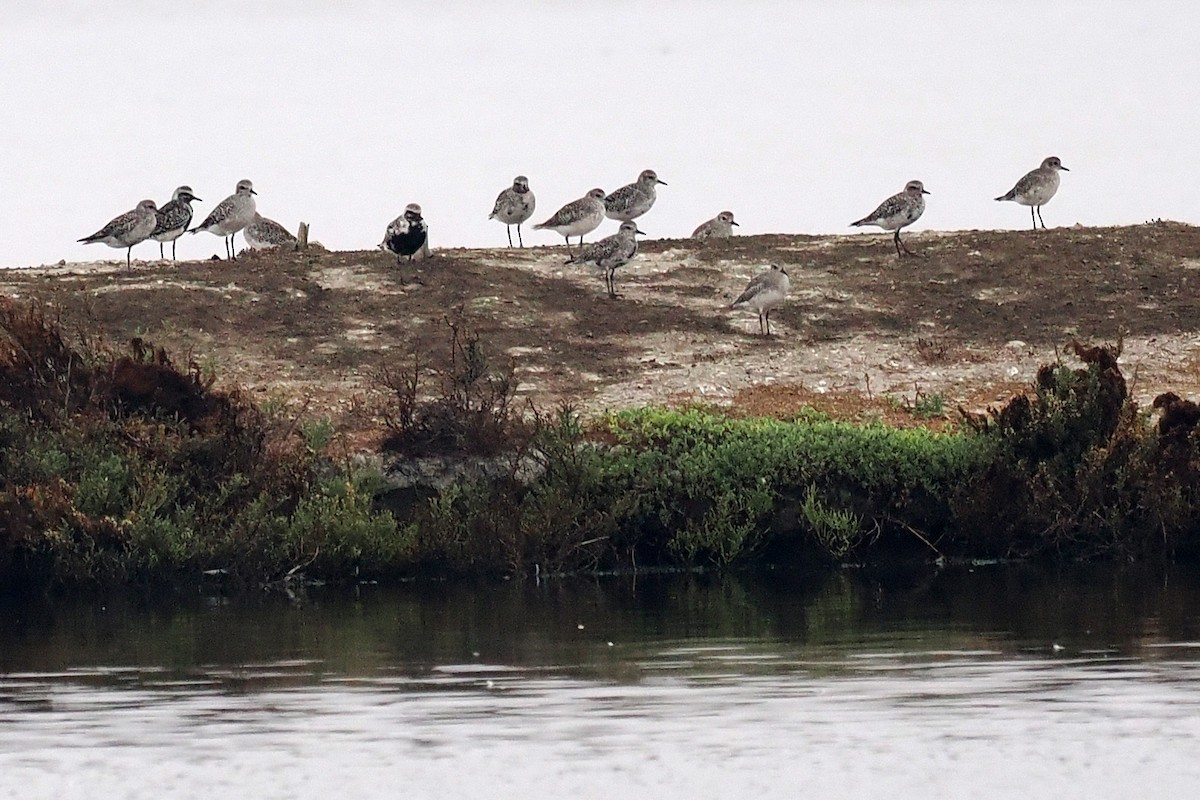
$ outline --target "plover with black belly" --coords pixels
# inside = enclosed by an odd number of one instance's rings
[[[604,198],[606,216],[611,219],[626,221],[636,219],[650,210],[656,200],[656,185],[668,185],[659,179],[655,171],[648,169],[641,172],[636,182],[623,186]]]
[[[423,250],[427,252],[428,226],[422,215],[421,205],[414,203],[409,203],[403,213],[388,225],[379,248],[397,255],[397,263],[400,263],[402,257],[406,257],[412,263],[414,255]]]
[[[616,269],[626,264],[636,255],[638,247],[636,234],[644,235],[635,222],[627,221],[622,223],[617,233],[602,239],[582,249],[580,253],[567,260],[567,264],[595,263],[603,272],[609,298],[616,298],[614,275]]]
[[[536,204],[534,193],[530,190],[527,176],[520,175],[515,178],[511,187],[505,189],[498,195],[489,219],[496,219],[505,224],[510,248],[512,247],[511,236],[511,226],[515,224],[517,228],[519,245],[523,248],[520,225],[531,217],[534,212]]]
[[[769,316],[772,309],[782,304],[790,290],[790,279],[786,271],[777,265],[771,265],[771,269],[755,275],[741,295],[731,304],[729,308],[749,307],[757,312],[760,326],[760,334],[771,336]]]
[[[874,225],[888,231],[896,231],[893,237],[898,257],[904,254],[916,255],[905,246],[900,237],[901,229],[911,224],[921,217],[925,209],[924,195],[931,194],[925,190],[921,181],[915,180],[908,182],[903,191],[890,197],[882,203],[869,215],[850,224],[854,227]]]
[[[187,230],[193,216],[192,202],[202,200],[193,194],[191,187],[185,185],[177,188],[170,200],[157,210],[157,224],[150,237],[160,243],[160,258],[164,258],[163,243],[172,242],[172,260],[176,260],[176,246],[178,238]]]
[[[1039,167],[1024,175],[1008,193],[994,199],[998,201],[1012,201],[1031,207],[1031,219],[1033,223],[1033,229],[1037,230],[1037,223],[1040,219],[1044,230],[1046,226],[1041,217],[1040,207],[1049,201],[1056,193],[1060,184],[1059,171],[1071,171],[1061,164],[1060,158],[1052,156],[1044,159]]]
[[[693,231],[692,238],[702,239],[709,238],[727,238],[733,235],[732,226],[740,226],[734,219],[732,211],[723,211],[714,218],[703,223]]]
[[[583,197],[567,204],[554,213],[548,220],[534,226],[534,230],[552,230],[565,237],[569,251],[571,236],[579,236],[581,247],[583,243],[583,236],[597,229],[605,217],[605,192],[599,188],[594,188]]]
[[[148,199],[140,202],[137,207],[114,218],[94,234],[77,240],[84,243],[103,243],[114,248],[126,247],[127,251],[127,269],[131,267],[131,250],[133,246],[147,240],[156,227],[157,221],[157,208],[154,201]]]
[[[237,183],[235,193],[221,201],[199,226],[190,230],[191,234],[207,231],[225,238],[227,257],[232,260],[236,260],[236,249],[233,242],[236,233],[244,229],[253,219],[256,212],[255,191],[251,180],[243,179]]]
[[[269,249],[283,246],[294,249],[298,239],[279,223],[256,212],[251,222],[243,231],[244,240],[249,248],[253,250]]]

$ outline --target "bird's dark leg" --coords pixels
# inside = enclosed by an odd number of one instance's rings
[[[172,240],[172,262],[176,261],[176,247],[178,239]]]
[[[163,242],[160,241],[160,260],[164,259],[165,257],[164,253]]]
[[[1033,227],[1033,230],[1037,231],[1037,223],[1035,215],[1035,207],[1031,206],[1031,219]]]
[[[131,269],[131,252],[132,246],[127,248],[127,270]]]
[[[508,237],[508,245],[511,249],[512,246],[511,235],[511,226],[506,225],[506,230]]]
[[[1036,206],[1037,214],[1039,221],[1041,221],[1042,227],[1044,230],[1046,227],[1040,211],[1040,206]]]
[[[766,334],[768,337],[771,336],[770,320],[770,309],[767,309],[764,313],[765,322],[766,330]]]
[[[896,229],[894,236],[894,242],[896,249],[897,255],[898,257],[902,256],[901,249],[900,233],[900,229]]]
[[[900,257],[900,248],[903,248],[903,254],[910,256],[916,256],[917,254],[912,251],[905,245],[900,237],[900,229],[897,229],[895,236],[895,241],[897,245],[897,253]]]
[[[520,223],[518,222],[517,227],[519,246],[523,249],[523,241],[521,233]]]

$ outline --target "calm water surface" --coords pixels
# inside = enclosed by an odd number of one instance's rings
[[[440,585],[313,594],[302,601],[206,599],[163,606],[128,601],[60,601],[0,606],[0,796],[4,798],[649,797],[662,798],[807,797],[1090,797],[1194,796],[1200,785],[1200,574],[1135,575],[1104,569],[1052,574],[1027,568],[991,567],[884,579],[852,573],[762,578],[646,577],[529,585]]]

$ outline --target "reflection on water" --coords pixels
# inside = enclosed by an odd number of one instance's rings
[[[755,793],[844,797],[887,791],[900,797],[1010,797],[1017,792],[1068,797],[1139,797],[1152,779],[1156,795],[1177,796],[1200,785],[1200,575],[1132,575],[1096,569],[1065,575],[1008,567],[885,580],[852,574],[758,578],[646,577],[530,585],[438,585],[315,595],[304,602],[208,600],[162,607],[119,601],[8,605],[0,616],[0,797],[305,797],[366,796],[524,798],[533,792],[574,797],[732,797]]]

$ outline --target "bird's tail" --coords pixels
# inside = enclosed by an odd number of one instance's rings
[[[869,218],[864,218],[851,223],[850,222],[850,227],[860,227],[868,223]]]
[[[1015,191],[1011,191],[1003,196],[996,197],[994,201],[1007,201],[1015,199]]]
[[[76,240],[77,242],[86,243],[93,243],[99,240],[96,235],[92,235]]]

